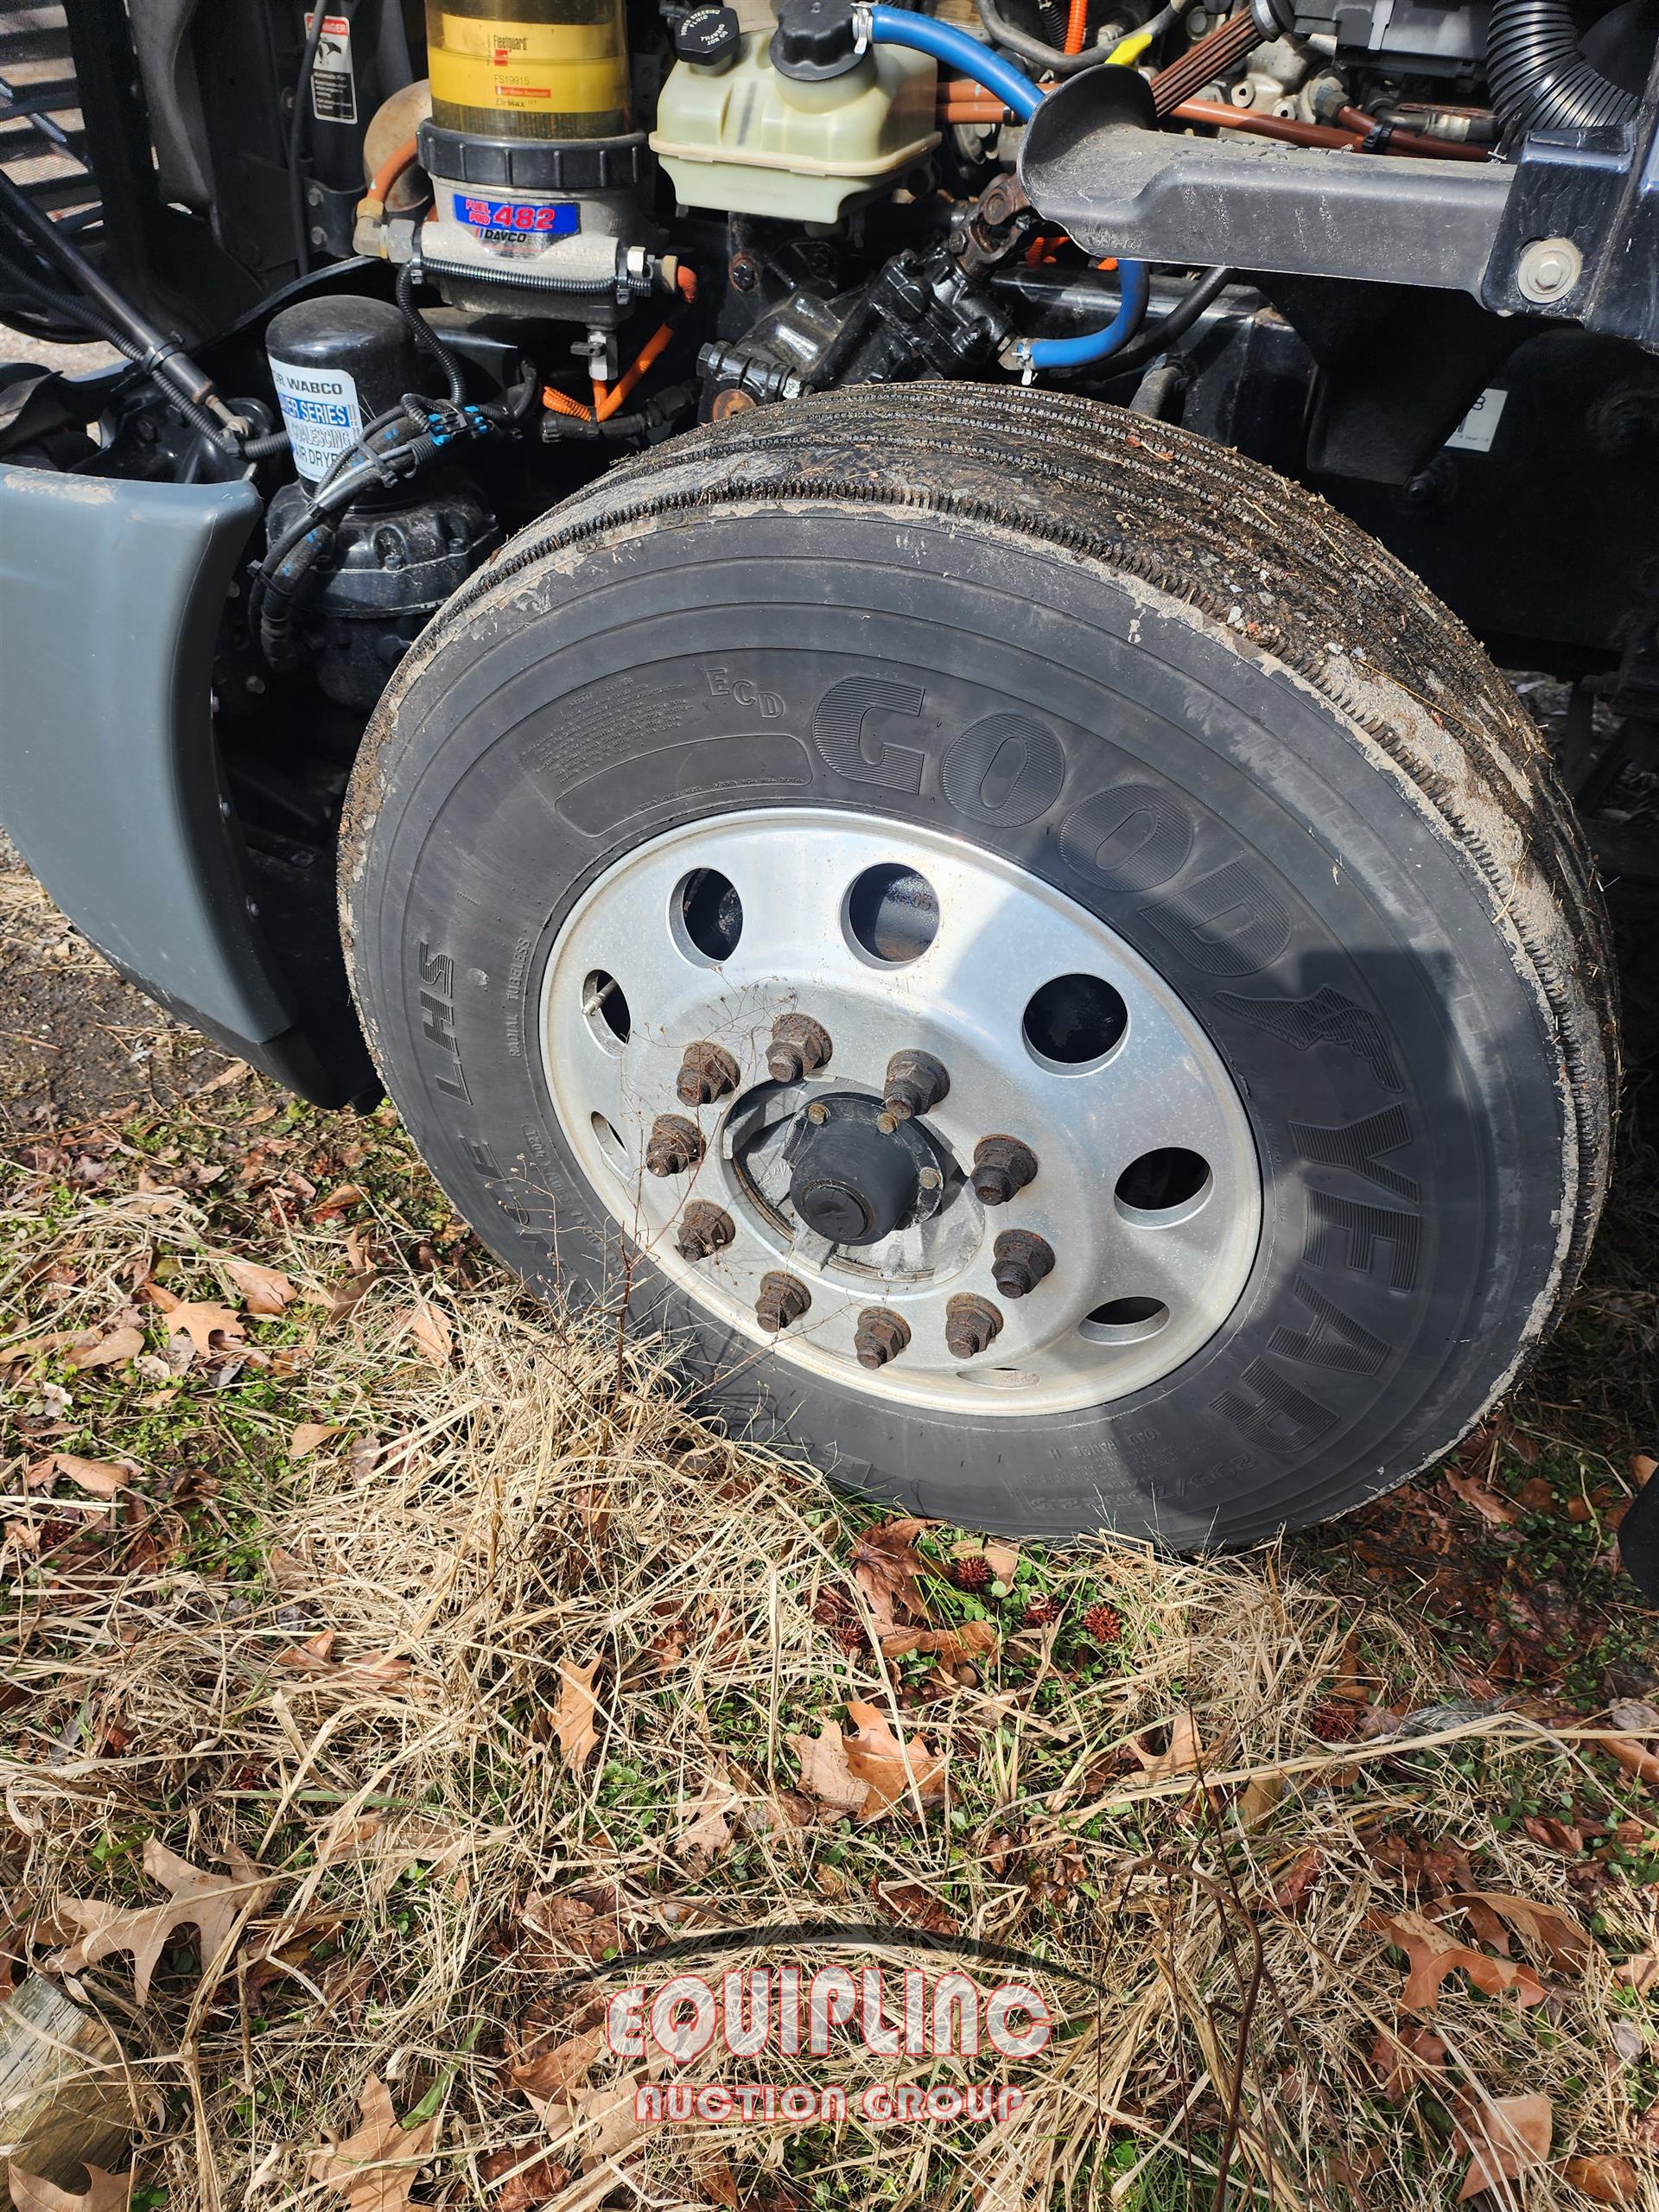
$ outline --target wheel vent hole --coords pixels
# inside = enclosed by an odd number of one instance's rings
[[[620,1135],[605,1116],[595,1110],[590,1116],[593,1133],[607,1163],[619,1175],[626,1176],[630,1166],[626,1147]]]
[[[1208,1162],[1196,1152],[1180,1147],[1166,1147],[1149,1152],[1135,1160],[1121,1174],[1115,1187],[1119,1205],[1136,1214],[1166,1214],[1189,1205],[1207,1189],[1211,1177]]]
[[[740,941],[743,926],[743,910],[739,893],[727,876],[712,868],[698,868],[683,877],[675,893],[673,911],[683,943],[702,959],[716,965],[729,958]]]
[[[600,1044],[612,1052],[628,1042],[631,1033],[631,1015],[627,1000],[616,979],[606,971],[596,969],[588,975],[582,987],[582,1009],[588,1024]]]
[[[880,864],[865,870],[854,880],[848,895],[845,915],[847,931],[858,948],[871,959],[887,966],[912,962],[929,949],[938,929],[939,903],[933,887],[920,873],[897,864]]]
[[[1027,1005],[1022,1029],[1028,1049],[1040,1060],[1056,1068],[1075,1068],[1097,1063],[1119,1042],[1128,1027],[1128,1008],[1120,993],[1103,979],[1088,974],[1073,974],[1052,979],[1034,994]]]
[[[1169,1319],[1169,1310],[1164,1303],[1151,1297],[1131,1297],[1119,1298],[1096,1306],[1079,1326],[1079,1332],[1087,1341],[1102,1344],[1123,1344],[1139,1341],[1157,1332]]]

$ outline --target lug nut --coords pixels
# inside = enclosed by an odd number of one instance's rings
[[[949,1072],[939,1060],[925,1052],[906,1050],[892,1055],[887,1069],[883,1102],[885,1112],[897,1122],[925,1113],[946,1097],[950,1086]]]
[[[734,1242],[735,1228],[730,1215],[721,1207],[705,1200],[689,1203],[682,1213],[677,1243],[681,1256],[691,1262],[711,1257]]]
[[[675,1176],[687,1173],[702,1160],[704,1150],[703,1138],[696,1125],[683,1116],[674,1115],[660,1115],[652,1124],[645,1152],[645,1165],[649,1173],[658,1177]]]
[[[911,1329],[900,1315],[887,1309],[873,1307],[864,1309],[858,1317],[854,1348],[860,1364],[869,1370],[880,1368],[904,1351],[911,1341]]]
[[[802,1317],[810,1306],[810,1295],[805,1285],[791,1274],[780,1271],[770,1271],[763,1274],[756,1303],[756,1318],[763,1328],[772,1332],[781,1331]]]
[[[993,1278],[1000,1294],[1015,1300],[1029,1294],[1054,1268],[1053,1249],[1041,1236],[1026,1230],[1012,1230],[1000,1233],[995,1239],[993,1254]]]
[[[994,1134],[981,1140],[976,1146],[971,1182],[976,1194],[985,1206],[1007,1204],[1037,1175],[1038,1161],[1029,1147],[1014,1137]]]
[[[826,1065],[831,1056],[832,1040],[822,1024],[808,1015],[787,1013],[775,1020],[766,1058],[768,1071],[772,1080],[780,1084],[796,1083]]]
[[[1001,1331],[1002,1317],[997,1306],[977,1294],[967,1294],[951,1297],[946,1307],[946,1344],[953,1357],[969,1359],[985,1351]]]
[[[676,1084],[677,1096],[685,1103],[695,1107],[709,1103],[734,1091],[740,1081],[740,1069],[731,1054],[717,1045],[701,1039],[686,1047]]]

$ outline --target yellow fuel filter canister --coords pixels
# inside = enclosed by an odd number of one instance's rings
[[[427,0],[428,56],[433,121],[442,131],[510,142],[568,142],[618,137],[630,131],[628,60],[623,0]]]

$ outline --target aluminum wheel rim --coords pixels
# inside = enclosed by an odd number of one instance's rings
[[[1157,972],[1105,924],[1049,885],[981,847],[880,817],[780,807],[730,815],[670,831],[620,857],[587,890],[556,936],[544,974],[539,1018],[544,1076],[566,1141],[606,1215],[705,1312],[792,1366],[891,1403],[1008,1417],[1096,1406],[1147,1387],[1193,1356],[1224,1323],[1247,1280],[1261,1233],[1261,1177],[1237,1089],[1198,1022]],[[855,1252],[808,1230],[777,1192],[783,1146],[807,1104],[838,1114],[880,1094],[891,1056],[910,1049],[931,1052],[950,1071],[949,1093],[915,1122],[941,1163],[947,1187],[933,1217]],[[880,959],[859,937],[868,909],[853,894],[880,870],[931,887],[937,922],[925,948],[899,962]],[[1014,1135],[1037,1158],[1037,1175],[1007,1204],[983,1205],[967,1179],[987,1135]],[[831,1058],[791,1086],[774,1083],[766,1057],[779,1015],[810,1014],[830,1035]],[[1081,976],[1104,987],[1084,1000],[1122,1008],[1120,1033],[1076,1019],[1058,1035],[1033,1010],[1046,983]],[[999,1235],[1017,1229],[1044,1240],[1054,1263],[1027,1295],[1001,1295],[992,1280]],[[714,1042],[736,1064],[732,1093],[695,1107],[675,1091],[687,1046]],[[685,1173],[655,1175],[644,1164],[654,1125],[667,1114],[696,1124],[703,1157]],[[952,1299],[986,1300],[1001,1319],[994,1342],[966,1359],[946,1344]],[[685,886],[695,883],[694,920],[709,906],[710,879],[722,879],[741,905],[741,930],[698,942],[688,923]],[[873,1371],[855,1356],[861,1314],[896,1313],[910,1332],[904,1351]],[[775,1333],[756,1318],[763,1277],[784,1273],[805,1287],[810,1305]],[[682,1255],[687,1207],[718,1207],[733,1241],[707,1257]]]

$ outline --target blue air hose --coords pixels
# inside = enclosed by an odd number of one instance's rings
[[[1031,121],[1045,97],[1020,69],[970,35],[950,25],[880,1],[868,10],[868,37],[874,42],[907,47],[947,62],[998,96],[1022,124]],[[1147,264],[1124,258],[1119,262],[1121,296],[1117,315],[1100,332],[1065,340],[1020,340],[1013,349],[1014,360],[1027,370],[1072,368],[1105,359],[1128,342],[1144,316],[1150,287]]]
[[[1120,259],[1118,266],[1121,289],[1118,310],[1112,321],[1099,331],[1067,339],[1019,340],[1012,349],[1014,361],[1023,368],[1070,369],[1101,360],[1121,349],[1138,328],[1147,308],[1149,289],[1148,264],[1138,260]]]
[[[1022,71],[964,31],[900,7],[877,3],[868,9],[869,36],[874,41],[910,48],[949,63],[999,96],[1021,123],[1031,120],[1044,97]]]

